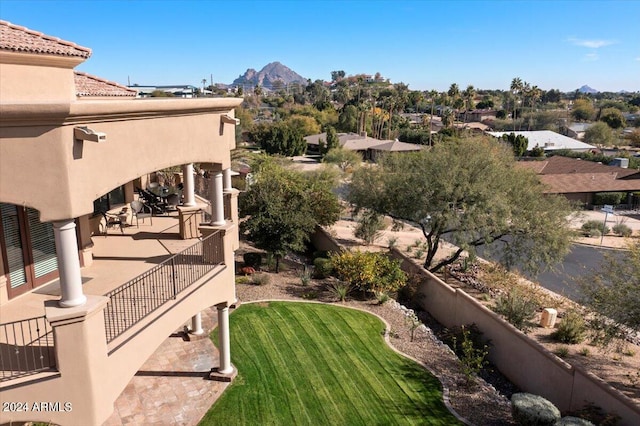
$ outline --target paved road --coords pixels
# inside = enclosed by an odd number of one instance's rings
[[[529,278],[539,283],[544,287],[557,293],[565,296],[575,301],[579,301],[580,297],[580,292],[577,282],[577,278],[587,275],[589,271],[600,266],[604,258],[604,253],[611,253],[615,256],[623,256],[625,252],[602,248],[574,244],[571,250],[562,263],[556,266],[554,271],[546,271],[533,278],[529,276]]]

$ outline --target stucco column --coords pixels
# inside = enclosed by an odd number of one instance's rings
[[[205,332],[202,328],[202,323],[201,312],[198,312],[197,314],[192,317],[192,325],[190,333],[196,335],[201,335]]]
[[[216,305],[218,317],[219,361],[219,366],[218,373],[225,374],[233,373],[233,368],[230,359],[230,346],[229,323],[229,308],[227,303],[224,303]]]
[[[231,168],[227,168],[223,170],[223,190],[224,192],[228,192],[232,190],[232,181],[231,176],[232,178],[232,172]]]
[[[53,226],[59,274],[61,293],[61,298],[58,302],[59,306],[67,308],[82,305],[86,302],[86,297],[83,293],[82,282],[77,244],[76,227],[74,219],[59,221],[53,222]]]
[[[195,198],[195,193],[194,174],[193,163],[183,164],[183,194],[184,198],[183,205],[186,207],[191,207],[196,205]]]
[[[211,198],[212,218],[211,226],[221,226],[225,225],[224,212],[223,178],[223,173],[220,171],[214,171],[211,178],[212,188]]]

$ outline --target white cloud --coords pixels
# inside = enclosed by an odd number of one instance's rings
[[[591,48],[595,49],[606,46],[611,45],[616,43],[615,41],[607,40],[584,40],[571,37],[567,40],[575,45],[583,47]]]
[[[599,59],[599,55],[596,53],[589,53],[584,56],[584,60],[587,61],[596,61]]]
[[[636,57],[635,59],[636,61],[640,61],[640,57]]]

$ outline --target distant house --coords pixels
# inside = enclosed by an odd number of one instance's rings
[[[566,157],[558,156],[553,156],[543,161],[521,161],[517,165],[535,171],[543,184],[547,187],[546,193],[561,194],[570,200],[579,202],[587,206],[593,205],[593,195],[600,192],[624,192],[628,194],[626,203],[631,204],[639,201],[633,199],[632,193],[640,190],[640,171],[638,170],[604,165],[599,163]]]
[[[467,111],[465,116],[465,111],[458,113],[458,120],[464,120],[466,116],[467,121],[474,122],[482,122],[486,120],[496,120],[497,111],[488,109],[476,109]]]
[[[595,146],[587,144],[577,140],[549,130],[543,130],[541,131],[530,131],[498,132],[486,132],[490,135],[499,138],[506,134],[512,133],[526,137],[528,141],[527,151],[530,151],[537,147],[543,148],[545,152],[566,149],[578,152],[585,152],[596,148]]]
[[[420,145],[396,141],[375,139],[367,136],[366,132],[361,134],[353,133],[338,133],[339,144],[342,148],[360,153],[364,159],[368,159],[374,161],[384,152],[400,152],[417,151],[424,148]],[[319,147],[320,141],[326,142],[326,132],[321,134],[311,135],[304,138],[307,142],[308,152],[319,152]]]
[[[195,86],[189,85],[173,85],[151,86],[153,85],[146,86],[136,85],[128,86],[128,87],[138,92],[138,97],[151,97],[152,92],[159,90],[170,94],[175,97],[186,98],[195,98],[198,90]]]
[[[399,152],[415,152],[424,149],[424,145],[420,145],[402,142],[395,140],[397,141],[388,141],[371,147],[367,149],[366,155],[366,159],[370,160],[375,162],[380,156],[386,153]]]
[[[568,126],[563,126],[561,129],[561,133],[568,137],[581,140],[584,138],[585,133],[587,129],[593,125],[593,123],[574,123]]]

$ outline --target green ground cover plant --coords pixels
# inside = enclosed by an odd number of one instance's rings
[[[441,386],[437,379],[416,363],[393,352],[382,339],[383,323],[372,315],[358,311],[330,305],[284,302],[241,305],[230,317],[232,360],[240,374],[201,421],[200,425],[295,424],[352,425],[393,424],[450,425],[461,424],[446,408],[442,400]]]

